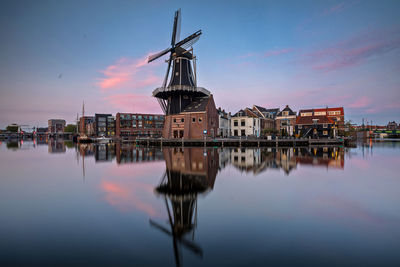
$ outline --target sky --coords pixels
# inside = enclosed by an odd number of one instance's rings
[[[269,108],[283,108],[288,104],[295,112],[299,109],[344,106],[346,119],[359,124],[364,119],[384,126],[389,121],[400,121],[400,8],[400,1],[372,1],[360,0],[340,1],[94,1],[83,0],[78,1],[2,1],[0,15],[0,129],[11,123],[25,124],[33,126],[46,126],[48,119],[61,118],[72,124],[85,101],[85,114],[126,112],[161,113],[157,100],[151,96],[154,89],[161,86],[167,66],[163,58],[147,64],[147,57],[170,46],[174,13],[180,7],[182,14],[181,39],[201,29],[203,33],[193,48],[197,58],[198,86],[206,88],[213,93],[216,106],[233,113],[255,104]]]

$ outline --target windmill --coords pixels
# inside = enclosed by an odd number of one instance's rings
[[[197,79],[195,63],[196,58],[193,54],[193,44],[197,42],[202,32],[199,30],[180,41],[181,15],[180,9],[175,12],[171,43],[171,47],[167,48],[160,52],[148,57],[148,63],[149,63],[169,53],[169,59],[165,61],[168,63],[167,71],[162,86],[153,91],[153,96],[156,97],[164,113],[168,115],[179,113],[197,97],[209,96],[210,92],[203,88],[197,86]],[[171,65],[172,63],[172,74],[169,82],[167,86],[167,83],[170,75]],[[191,60],[192,62],[193,60],[195,72],[193,72]]]

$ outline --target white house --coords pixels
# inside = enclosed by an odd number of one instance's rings
[[[252,136],[259,137],[260,135],[260,119],[258,115],[250,109],[246,108],[245,110],[241,110],[235,114],[231,117],[231,135],[234,136]]]

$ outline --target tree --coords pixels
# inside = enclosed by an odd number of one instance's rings
[[[72,133],[76,132],[76,125],[72,124],[68,124],[64,129],[64,132],[68,132]]]
[[[277,134],[277,130],[271,128],[267,128],[262,130],[262,134],[265,136],[271,135],[275,135]]]

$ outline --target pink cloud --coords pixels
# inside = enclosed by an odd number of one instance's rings
[[[104,97],[104,99],[116,108],[118,108],[120,112],[131,112],[152,113],[160,113],[161,111],[158,103],[155,98],[150,95],[144,95],[128,93],[121,94],[117,94],[111,95]]]
[[[111,205],[116,207],[120,210],[124,212],[130,211],[132,209],[136,209],[144,212],[150,216],[154,216],[157,215],[156,209],[152,205],[141,200],[137,195],[135,191],[140,190],[144,190],[149,191],[147,185],[140,183],[135,183],[135,190],[132,190],[132,188],[127,188],[126,183],[120,184],[116,182],[106,181],[102,181],[101,188],[106,194],[105,198],[107,202]]]
[[[359,35],[326,48],[317,50],[303,55],[304,59],[301,63],[307,63],[315,70],[326,72],[334,71],[361,64],[374,57],[377,57],[390,52],[400,47],[400,38],[398,35],[398,30],[395,31],[371,32],[365,34]]]
[[[326,15],[332,13],[338,12],[343,10],[345,6],[345,3],[343,2],[340,3],[335,5],[331,7],[324,10],[323,15]]]
[[[358,99],[352,103],[347,106],[350,108],[365,108],[372,102],[371,99],[365,96],[362,96],[362,97]]]
[[[154,74],[154,66],[158,66],[160,64],[147,64],[147,56],[137,59],[129,59],[124,57],[118,60],[113,64],[109,66],[105,70],[99,71],[105,76],[98,80],[97,84],[103,92],[123,87],[133,89],[141,88],[160,83],[160,78]]]

